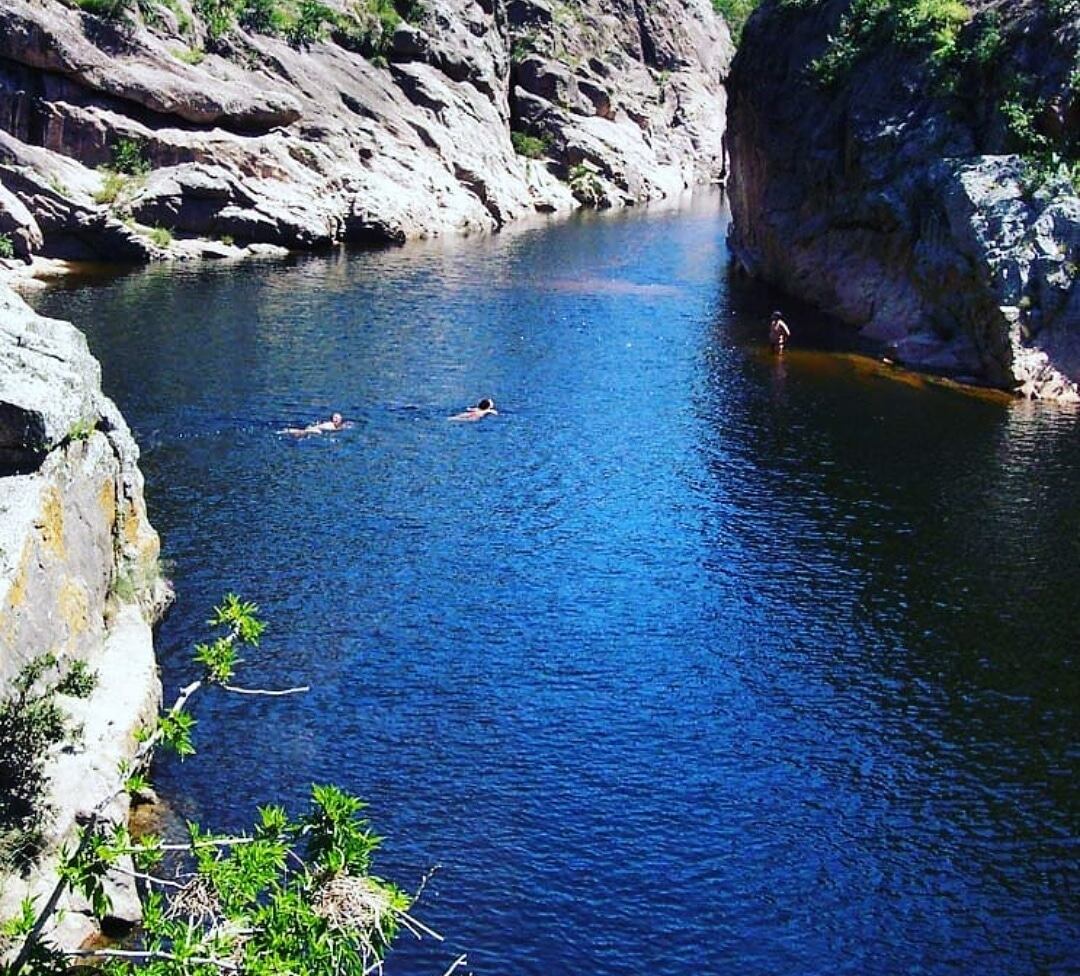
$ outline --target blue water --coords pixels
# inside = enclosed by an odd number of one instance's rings
[[[385,843],[380,870],[409,888],[439,864],[416,914],[448,937],[444,945],[402,938],[391,972],[438,975],[463,950],[476,974],[1030,974],[1080,972],[1078,679],[1080,552],[1080,417],[1063,409],[996,402],[883,377],[836,353],[837,336],[805,310],[729,275],[721,201],[706,196],[687,209],[601,216],[485,237],[281,263],[157,270],[46,292],[36,303],[85,327],[106,381],[141,441],[149,502],[180,597],[158,642],[168,696],[192,673],[186,659],[212,604],[229,589],[259,603],[271,627],[243,682],[267,687],[311,683],[310,695],[269,701],[208,693],[196,699],[198,757],[159,763],[157,780],[177,813],[218,829],[242,829],[260,801],[300,806],[312,781],[334,781],[364,796]],[[763,323],[775,303],[787,310],[796,342],[781,362],[766,355]],[[344,433],[296,441],[274,431],[337,410],[356,422]],[[447,416],[489,394],[501,413],[478,424],[449,424]]]

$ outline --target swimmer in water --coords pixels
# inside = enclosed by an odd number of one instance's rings
[[[449,418],[451,421],[464,421],[468,422],[480,420],[489,415],[498,415],[494,402],[491,398],[482,398],[475,406],[471,407],[465,411]]]
[[[329,420],[310,425],[302,428],[296,427],[287,427],[278,432],[297,436],[301,436],[341,430],[352,425],[344,421],[342,414],[334,412]]]
[[[768,331],[770,344],[771,348],[774,353],[782,353],[788,340],[791,338],[791,332],[789,328],[782,318],[781,312],[777,310],[772,313]]]

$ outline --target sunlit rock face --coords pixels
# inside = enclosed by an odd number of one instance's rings
[[[72,748],[59,749],[50,757],[44,853],[31,871],[0,878],[0,917],[14,917],[23,897],[35,897],[43,904],[54,882],[58,846],[73,835],[77,820],[115,790],[118,762],[133,755],[136,731],[154,717],[161,693],[153,655],[151,628],[169,596],[158,570],[158,538],[147,518],[136,445],[116,407],[101,393],[99,365],[89,352],[84,337],[70,324],[37,316],[20,298],[0,284],[0,695],[9,695],[13,679],[28,662],[48,653],[57,657],[62,672],[75,660],[86,662],[98,685],[89,699],[62,702],[83,734]],[[68,898],[57,921],[59,938],[74,946],[94,928],[87,906]],[[140,908],[129,883],[113,888],[115,921],[133,923]],[[128,799],[122,792],[110,803],[110,816],[126,818]]]
[[[522,216],[589,205],[618,205],[673,195],[723,174],[724,81],[732,53],[728,30],[706,0],[661,0],[657,3],[523,0],[431,0],[411,5],[410,20],[387,30],[376,55],[346,29],[326,23],[305,43],[237,26],[213,40],[184,0],[146,23],[135,10],[115,21],[89,15],[56,0],[10,0],[0,8],[0,182],[24,208],[13,217],[0,196],[0,222],[18,223],[18,254],[145,260],[184,255],[229,256],[223,248],[257,243],[312,249],[342,241],[399,242],[411,237],[494,229]],[[135,141],[150,171],[108,184],[101,168],[112,163],[120,140]],[[527,156],[514,151],[512,129],[535,140]],[[169,228],[176,240],[166,243],[147,234],[152,227]]]
[[[989,15],[1000,43],[986,65],[952,73],[961,82],[950,91],[926,52],[887,44],[869,49],[837,83],[823,85],[813,66],[840,31],[851,0],[803,4],[768,0],[748,24],[731,76],[728,145],[731,157],[732,244],[741,264],[751,273],[821,307],[891,345],[893,356],[911,365],[963,375],[1034,397],[1075,400],[1080,376],[1080,296],[1075,283],[1080,244],[1080,201],[1067,177],[1050,178],[1037,191],[999,108],[1004,98],[998,81],[1012,72],[1028,77],[1037,126],[1060,142],[1080,129],[1080,94],[1072,81],[1080,34],[1077,18],[1051,18],[1046,4],[979,1],[966,4],[975,18],[962,31],[982,31]]]

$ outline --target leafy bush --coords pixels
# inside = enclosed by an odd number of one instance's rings
[[[173,242],[173,235],[170,229],[163,227],[157,226],[150,229],[148,235],[153,244],[161,248],[166,248]]]
[[[568,177],[568,183],[575,197],[583,204],[587,206],[597,206],[602,198],[602,186],[594,170],[586,164],[581,163],[571,167]]]
[[[923,51],[935,61],[946,61],[954,52],[960,30],[972,17],[971,10],[960,0],[855,0],[840,22],[838,35],[830,38],[829,46],[823,55],[810,64],[811,75],[824,87],[831,87],[844,80],[858,61],[874,50],[889,44],[902,51]]]
[[[93,198],[96,203],[108,205],[115,203],[119,200],[131,183],[131,179],[124,174],[112,171],[105,171],[102,187],[94,193]]]
[[[304,47],[323,39],[326,32],[326,26],[337,23],[337,16],[334,10],[318,0],[300,0],[295,20],[287,32],[289,43],[297,47]]]
[[[78,735],[56,697],[62,694],[85,699],[97,682],[83,661],[75,661],[62,674],[57,657],[45,653],[26,664],[13,680],[11,691],[0,703],[0,866],[24,866],[32,862],[40,851],[45,827],[51,814],[45,796],[49,783],[45,768],[50,749]]]
[[[527,158],[534,159],[541,158],[547,154],[550,148],[550,137],[546,135],[536,137],[520,131],[511,131],[511,142],[516,153]]]
[[[105,878],[121,858],[132,855],[147,891],[138,949],[103,947],[78,951],[78,957],[97,957],[105,976],[128,976],[141,971],[153,976],[219,976],[220,972],[322,976],[382,972],[382,960],[401,928],[442,939],[409,913],[414,898],[372,873],[373,858],[381,843],[362,814],[363,801],[331,785],[313,785],[306,809],[296,817],[277,804],[261,807],[251,831],[237,836],[216,835],[189,822],[187,843],[165,845],[150,834],[135,842],[125,826],[107,822],[104,812],[115,795],[147,788],[145,772],[156,743],[182,756],[193,753],[192,731],[195,723],[185,705],[200,687],[216,686],[232,692],[279,694],[306,691],[306,687],[273,692],[236,688],[228,684],[239,661],[238,646],[257,646],[264,627],[254,605],[228,594],[209,623],[218,631],[211,643],[196,646],[196,661],[203,665],[202,677],[183,688],[174,704],[143,739],[134,759],[116,770],[116,791],[94,808],[74,850],[64,852],[56,895],[69,888],[79,891],[100,918],[111,908]],[[18,976],[29,966],[35,976],[58,976],[70,972],[71,959],[40,935],[58,900],[52,897],[42,908],[27,900],[18,915],[4,924],[2,934],[23,944],[5,973]],[[152,872],[167,850],[184,861],[172,880],[156,877]],[[446,972],[455,972],[467,960],[461,955]]]
[[[172,52],[177,59],[189,65],[198,65],[204,60],[206,55],[205,51],[200,48],[191,48],[187,49],[177,49]]]
[[[14,244],[9,234],[5,233],[0,233],[0,259],[9,259],[14,257]]]
[[[712,0],[713,10],[724,18],[728,25],[733,39],[737,45],[741,37],[743,27],[750,16],[762,0]]]
[[[213,41],[220,39],[230,31],[236,20],[237,12],[237,0],[194,0],[193,7],[194,11],[206,28],[208,37]]]
[[[124,16],[129,10],[135,6],[135,0],[76,0],[76,5],[85,12],[108,19],[118,19]]]
[[[145,155],[144,147],[138,140],[129,138],[121,138],[111,148],[112,160],[111,169],[117,173],[138,176],[142,176],[148,173],[151,167]]]

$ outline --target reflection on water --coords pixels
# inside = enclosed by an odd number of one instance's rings
[[[248,673],[251,685],[313,684],[304,700],[236,701],[206,696],[197,706],[201,755],[158,773],[180,814],[221,827],[242,827],[255,804],[278,796],[297,804],[311,781],[336,781],[367,796],[388,845],[383,869],[407,885],[440,863],[422,913],[452,944],[402,946],[394,972],[440,973],[461,948],[477,973],[1036,973],[1069,971],[1080,934],[1076,903],[1078,569],[1080,444],[1075,413],[958,393],[836,349],[832,326],[789,311],[796,342],[780,360],[767,353],[764,324],[777,296],[727,277],[723,221],[712,198],[684,211],[614,215],[483,238],[284,263],[131,275],[96,287],[51,290],[38,304],[87,326],[107,382],[142,442],[152,514],[175,564],[180,603],[160,634],[166,685],[176,687],[209,605],[227,588],[260,602],[273,627]],[[273,430],[336,410],[357,422],[344,433],[296,441]],[[495,397],[501,416],[465,426],[444,419],[484,394]]]

